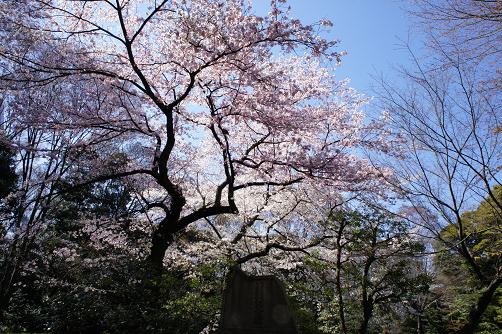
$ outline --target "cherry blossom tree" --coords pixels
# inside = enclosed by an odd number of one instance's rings
[[[58,110],[31,124],[61,131],[71,128],[89,130],[81,149],[97,144],[129,153],[130,161],[116,168],[100,168],[101,159],[76,160],[74,164],[87,164],[92,172],[80,185],[128,176],[137,186],[137,190],[145,204],[144,213],[154,226],[149,258],[153,266],[160,269],[167,249],[178,233],[194,223],[225,214],[236,214],[243,209],[238,196],[259,196],[262,189],[293,188],[309,179],[342,191],[361,191],[374,189],[381,172],[356,155],[356,148],[389,149],[383,143],[384,133],[379,133],[382,123],[366,121],[360,107],[367,101],[333,76],[333,68],[340,60],[341,53],[335,52],[336,42],[323,39],[320,35],[329,22],[325,20],[309,26],[289,17],[284,1],[271,1],[269,14],[261,17],[254,14],[251,6],[239,0],[151,1],[71,1],[28,0],[12,3],[2,3],[2,34],[6,41],[0,51],[2,62],[2,81],[9,92],[27,90],[38,92],[49,86],[69,93],[79,90],[84,96],[65,99]]]

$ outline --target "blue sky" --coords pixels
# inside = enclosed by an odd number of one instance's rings
[[[418,49],[420,38],[413,27],[412,20],[405,10],[405,6],[409,6],[412,1],[400,0],[288,0],[292,8],[291,16],[299,18],[305,23],[312,23],[322,19],[330,19],[334,25],[331,29],[328,37],[341,40],[339,51],[345,50],[348,54],[342,59],[342,65],[336,72],[337,78],[351,78],[351,86],[363,93],[371,96],[372,76],[383,74],[388,80],[398,80],[396,68],[401,65],[405,66],[410,65],[408,52],[402,48],[403,41],[410,41],[414,49]],[[254,7],[259,12],[268,8],[269,0],[253,0]]]

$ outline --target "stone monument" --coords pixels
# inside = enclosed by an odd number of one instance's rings
[[[286,297],[285,290],[281,282],[274,276],[249,276],[236,267],[229,275],[224,295],[222,315],[220,326],[220,334],[297,334],[296,328],[290,308]]]

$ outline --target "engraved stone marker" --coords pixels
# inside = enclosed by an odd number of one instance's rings
[[[238,269],[234,269],[230,275],[227,284],[224,295],[224,302],[221,323],[221,334],[298,334],[293,319],[292,314],[289,308],[284,289],[280,281],[275,276],[259,276],[255,277],[247,275]]]

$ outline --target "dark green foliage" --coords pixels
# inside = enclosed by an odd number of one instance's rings
[[[18,178],[15,169],[15,152],[8,140],[4,134],[0,133],[0,199],[4,199],[8,195],[15,190],[17,179]]]
[[[108,270],[107,277],[93,277],[92,286],[77,286],[78,280],[89,279],[90,274],[74,272],[65,274],[73,277],[73,284],[66,287],[50,288],[46,286],[26,286],[16,291],[7,321],[8,327],[11,331],[66,333],[159,333],[198,333],[214,319],[219,310],[222,280],[215,274],[216,266],[212,269],[200,268],[196,277],[188,278],[184,272],[167,272],[160,278],[150,278],[146,268],[140,263],[130,263],[114,270]],[[56,276],[66,276],[62,272]]]
[[[214,262],[202,265],[195,269],[191,276],[182,280],[182,289],[176,289],[181,285],[173,283],[171,275],[166,276],[171,278],[170,285],[173,290],[171,296],[164,301],[162,308],[166,315],[166,325],[168,325],[166,333],[198,333],[205,327],[218,319],[222,301],[223,278],[227,268],[221,263]]]
[[[305,305],[300,301],[292,299],[291,300],[290,304],[293,311],[296,324],[297,328],[299,334],[321,334],[322,332],[319,328],[319,322],[316,316],[315,308],[314,310],[311,305]]]
[[[439,252],[435,259],[435,264],[438,274],[437,281],[438,285],[437,289],[442,298],[442,308],[438,311],[447,330],[453,332],[461,329],[468,320],[470,311],[486,288],[487,283],[482,281],[477,277],[459,249],[455,247],[447,247],[444,242],[436,244],[436,248]],[[480,203],[476,210],[464,212],[461,217],[462,227],[466,236],[466,243],[475,263],[488,282],[501,274],[496,272],[502,259],[501,246],[502,234],[500,228],[500,222],[502,218],[502,214],[492,198],[488,197]],[[492,298],[477,327],[475,333],[502,333],[502,288],[499,287]],[[458,226],[450,225],[441,230],[441,236],[447,245],[454,244],[459,244]],[[492,191],[498,201],[502,200],[502,187],[497,185]]]

